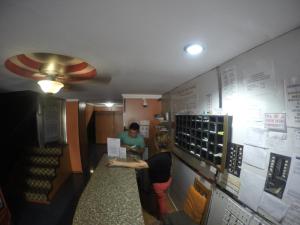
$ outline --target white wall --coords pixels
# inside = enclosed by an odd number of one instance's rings
[[[171,113],[173,122],[175,114],[201,114],[208,112],[215,114],[228,114],[233,116],[233,133],[232,142],[239,144],[245,144],[249,138],[249,129],[256,127],[262,130],[268,143],[264,146],[268,154],[272,152],[290,156],[294,153],[300,153],[299,144],[296,143],[294,134],[297,130],[292,127],[296,124],[289,123],[286,132],[287,139],[282,142],[280,147],[274,143],[272,139],[268,139],[269,131],[264,128],[264,117],[265,113],[285,113],[289,111],[286,107],[284,84],[291,83],[300,83],[300,28],[286,34],[263,45],[257,47],[223,64],[218,68],[208,72],[168,92],[166,96],[170,99],[169,110]],[[185,192],[188,186],[192,183],[193,179],[196,175],[192,170],[179,161],[175,161],[174,168],[176,178],[171,188],[171,193],[174,192],[180,196],[173,201],[179,205],[183,198],[179,192]],[[269,159],[267,157],[265,169],[258,169],[252,166],[243,163],[242,170],[249,170],[265,178],[266,176]],[[231,70],[234,80],[226,87],[224,81],[225,73]],[[222,108],[219,108],[219,85],[223,86],[222,93]],[[255,75],[260,73],[266,78],[261,80]],[[218,71],[223,82],[222,85],[218,81]],[[287,114],[287,119],[291,119],[290,114]],[[255,76],[259,79],[255,81]]]

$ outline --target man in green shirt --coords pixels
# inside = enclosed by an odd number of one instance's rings
[[[119,134],[118,137],[120,140],[122,147],[126,147],[127,153],[133,157],[138,156],[138,158],[142,158],[142,155],[144,151],[145,145],[143,136],[139,134],[139,125],[136,123],[131,123],[128,131],[125,131]]]

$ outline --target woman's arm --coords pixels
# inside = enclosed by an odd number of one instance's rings
[[[112,167],[123,167],[139,169],[145,168],[149,168],[149,167],[146,161],[140,160],[139,160],[136,162],[127,162],[115,160],[110,160],[107,165],[107,166]]]

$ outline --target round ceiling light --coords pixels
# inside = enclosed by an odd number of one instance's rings
[[[198,55],[202,53],[204,49],[203,46],[202,46],[199,44],[189,44],[191,45],[187,45],[184,49],[184,51],[190,55],[194,56]]]

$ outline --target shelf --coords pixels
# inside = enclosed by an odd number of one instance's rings
[[[225,115],[176,115],[176,142],[178,147],[184,151],[188,152],[196,158],[200,160],[204,161],[216,167],[218,170],[223,171],[225,167],[227,149],[227,145],[230,140],[231,136],[231,129],[232,117]]]

